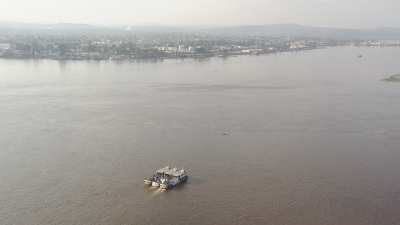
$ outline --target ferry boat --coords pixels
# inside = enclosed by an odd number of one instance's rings
[[[167,190],[174,187],[187,181],[188,177],[184,169],[171,168],[168,166],[155,171],[157,172],[152,176],[148,178],[145,178],[144,181],[145,185],[154,187],[158,187],[162,190]]]

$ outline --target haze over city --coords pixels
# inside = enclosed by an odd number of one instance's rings
[[[250,25],[295,23],[305,25],[330,27],[353,28],[396,27],[400,27],[400,17],[398,13],[400,9],[400,2],[395,0],[356,0],[350,1],[342,0],[216,0],[168,0],[151,0],[147,1],[137,0],[116,0],[112,1],[98,0],[62,0],[58,1],[48,0],[0,0],[1,9],[0,21],[7,22],[52,23],[78,23],[110,25],[219,25]]]

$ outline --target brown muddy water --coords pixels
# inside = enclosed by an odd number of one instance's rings
[[[283,225],[400,225],[400,84],[380,81],[389,75],[400,73],[400,48],[363,48],[339,47],[312,51],[272,55],[194,60],[167,60],[160,62],[96,62],[36,60],[0,60],[0,225],[7,225],[214,225],[249,225],[260,224]],[[186,167],[190,174],[188,184],[164,193],[143,187],[143,178],[151,174],[157,168],[166,165]],[[362,52],[363,58],[356,57]]]

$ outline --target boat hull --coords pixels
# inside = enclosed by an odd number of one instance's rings
[[[168,184],[160,184],[160,189],[165,190],[167,190],[175,187],[185,183],[187,181],[188,177],[189,176],[186,176],[182,177],[178,179],[171,180]]]
[[[144,182],[145,185],[151,185],[152,183],[152,181],[150,180],[145,179]]]

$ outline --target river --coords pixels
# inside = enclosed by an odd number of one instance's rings
[[[386,77],[400,72],[400,48],[371,48],[337,47],[309,51],[256,56],[135,62],[22,60],[0,60],[0,224],[5,225],[194,225],[255,225],[259,224],[288,225],[392,225],[400,222],[400,84],[380,81]],[[144,187],[143,178],[152,174],[154,170],[165,165],[184,167],[190,174],[188,184],[164,193]]]

